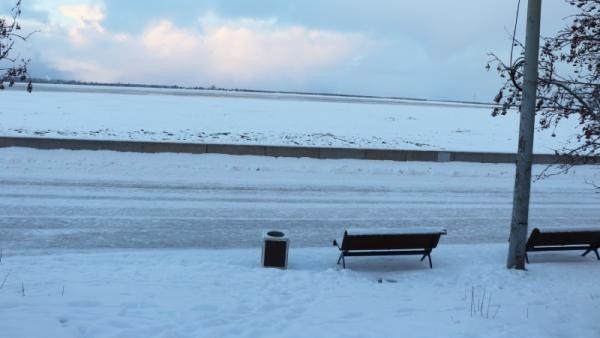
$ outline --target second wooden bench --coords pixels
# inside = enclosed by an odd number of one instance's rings
[[[552,251],[575,250],[584,250],[582,256],[586,256],[590,252],[594,252],[598,260],[600,260],[600,256],[598,252],[600,245],[600,229],[595,229],[585,228],[579,229],[575,228],[571,229],[567,228],[547,228],[542,230],[535,228],[530,235],[526,245],[526,252]],[[526,253],[525,260],[529,263],[528,255]]]
[[[432,268],[431,253],[433,249],[437,247],[441,235],[446,234],[446,230],[442,228],[400,228],[392,229],[387,228],[383,229],[347,229],[344,234],[340,244],[337,240],[333,240],[333,245],[337,246],[341,252],[337,263],[342,263],[345,269],[345,257],[350,256],[377,256],[400,255],[422,255],[421,260],[428,258],[430,268]]]

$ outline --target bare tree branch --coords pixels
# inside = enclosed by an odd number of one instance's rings
[[[570,22],[553,36],[543,38],[538,73],[538,100],[536,106],[540,129],[553,128],[553,136],[560,121],[576,116],[579,125],[579,132],[570,146],[556,150],[557,155],[562,155],[561,162],[555,165],[559,172],[567,171],[571,166],[578,163],[589,163],[589,159],[597,159],[600,154],[600,0],[564,0],[576,8],[577,13],[566,18]],[[506,115],[509,109],[520,107],[522,102],[523,61],[519,57],[513,64],[511,51],[511,63],[507,65],[496,54],[490,54],[491,58],[486,68],[491,69],[490,64],[496,65],[496,70],[504,82],[494,100],[501,107],[493,107],[492,116]],[[511,48],[523,45],[514,39]],[[541,175],[544,176],[551,171],[548,167]]]
[[[11,11],[11,16],[9,19],[0,17],[0,90],[5,89],[4,82],[8,82],[10,88],[18,81],[24,81],[28,80],[28,65],[30,60],[20,59],[20,57],[11,55],[15,46],[15,38],[26,42],[36,31],[26,34],[18,33],[21,29],[19,21],[21,14],[21,0],[18,0]],[[32,92],[32,84],[30,78],[27,87],[27,91]]]

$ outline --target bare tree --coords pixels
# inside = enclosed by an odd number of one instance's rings
[[[34,32],[24,35],[21,32],[21,27],[19,20],[21,13],[21,0],[18,0],[12,9],[10,16],[6,18],[0,16],[0,90],[5,89],[4,83],[8,81],[8,86],[12,87],[16,81],[24,81],[28,80],[28,65],[30,60],[13,56],[13,51],[16,41],[26,41]],[[27,91],[31,92],[33,87],[30,79],[27,86]]]
[[[568,170],[573,164],[593,162],[600,153],[600,0],[564,0],[576,9],[576,13],[566,18],[570,23],[551,37],[544,37],[542,41],[538,70],[538,87],[536,109],[541,129],[553,129],[553,137],[557,125],[564,119],[578,119],[579,131],[574,145],[555,150],[557,154],[563,155],[563,160],[559,167],[561,172]],[[521,48],[520,56],[513,61],[512,53],[508,64],[494,54],[490,54],[492,58],[487,68],[494,64],[500,76],[505,82],[494,99],[498,105],[492,112],[492,116],[505,115],[512,107],[520,107],[523,101],[523,46],[518,40],[513,40],[513,48]]]

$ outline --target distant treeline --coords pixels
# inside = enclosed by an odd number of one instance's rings
[[[409,101],[428,102],[444,102],[470,104],[484,105],[488,106],[493,104],[487,102],[470,101],[460,100],[433,100],[418,98],[414,98],[390,96],[379,96],[365,95],[347,94],[333,93],[311,92],[289,91],[279,91],[252,89],[228,88],[217,87],[213,85],[209,87],[195,86],[165,85],[130,83],[114,83],[92,82],[72,80],[32,78],[31,82],[41,84],[60,84],[69,85],[92,86],[130,87],[146,88],[165,89],[205,90],[255,93],[278,94],[309,95],[319,96],[355,98],[374,99],[405,100]]]
[[[191,89],[204,90],[211,89],[213,88],[195,87],[189,87],[174,85],[161,85],[147,84],[125,83],[114,83],[92,82],[72,80],[50,79],[37,78],[33,78],[30,80],[34,83],[43,84],[58,84],[69,85],[92,86],[101,86],[124,87],[135,87],[148,88],[171,89]],[[217,90],[226,90],[224,89],[218,89],[214,88]]]

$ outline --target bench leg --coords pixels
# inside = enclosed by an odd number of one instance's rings
[[[343,265],[344,270],[345,268],[345,257],[344,252],[342,252],[339,257],[337,263],[339,265],[341,261]]]
[[[426,253],[422,256],[421,261],[422,261],[427,257],[428,259],[430,268],[432,269],[432,262],[431,258],[430,253]]]
[[[529,261],[527,253],[525,253],[525,260],[528,265],[529,263]]]
[[[586,250],[582,255],[583,256],[585,256],[592,251],[594,252],[598,260],[600,260],[600,256],[597,250],[597,248],[590,248]]]

